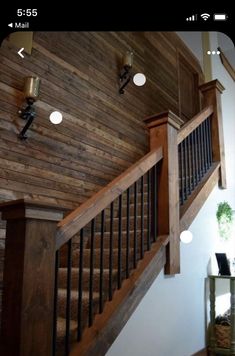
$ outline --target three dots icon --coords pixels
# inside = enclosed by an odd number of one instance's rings
[[[212,51],[208,50],[207,53],[209,55],[215,55],[215,54],[219,55],[220,53],[220,51],[219,50],[215,51]]]

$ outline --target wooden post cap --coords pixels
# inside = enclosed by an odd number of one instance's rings
[[[41,219],[39,220],[59,221],[63,218],[64,212],[67,209],[51,204],[50,205],[42,202],[26,200],[26,199],[13,200],[15,201],[5,202],[0,204],[0,210],[2,213],[2,219],[7,220],[28,218]]]
[[[144,119],[144,121],[149,129],[150,128],[151,128],[159,126],[165,124],[169,124],[178,130],[179,130],[182,125],[185,122],[175,114],[171,111],[169,110],[158,114],[155,114]]]
[[[217,89],[222,94],[225,89],[224,87],[218,79],[214,80],[213,80],[209,82],[203,84],[199,86],[200,91],[203,93],[212,89]]]

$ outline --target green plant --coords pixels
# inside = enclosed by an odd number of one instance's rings
[[[231,234],[231,230],[233,218],[233,211],[230,205],[225,201],[220,203],[219,202],[216,214],[217,221],[218,221],[220,237],[226,240],[228,240]]]

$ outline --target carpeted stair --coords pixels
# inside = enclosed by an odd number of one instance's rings
[[[60,253],[60,260],[58,278],[57,335],[57,355],[64,355],[64,347],[63,342],[65,338],[66,328],[66,322],[65,317],[66,313],[67,287],[68,270],[67,265],[67,247],[63,246]],[[79,274],[80,244],[80,236],[75,236],[72,241],[71,283],[70,310],[70,343],[76,342],[77,330],[78,296]],[[83,295],[82,312],[83,318],[82,327],[83,331],[88,325],[89,302],[90,267],[91,223],[84,230],[84,239],[85,245],[83,257]],[[100,258],[101,228],[100,217],[96,218],[96,231],[94,240],[93,299],[93,314],[99,313],[100,283]],[[103,244],[104,248],[103,255],[103,302],[107,301],[109,296],[109,276],[110,254],[110,210],[106,210],[105,215],[104,233]],[[137,260],[141,259],[141,223],[143,223],[144,229],[144,252],[147,248],[147,184],[144,184],[144,203],[141,208],[141,195],[139,186],[137,213],[137,229],[136,250]],[[118,254],[118,234],[119,223],[118,212],[118,198],[114,203],[113,234],[113,264],[112,283],[113,291],[117,288]],[[134,214],[134,198],[133,189],[130,192],[129,243],[129,265],[130,275],[134,267],[134,227],[135,223]],[[127,212],[126,203],[126,195],[123,195],[122,206],[122,255],[121,259],[122,271],[122,281],[125,277],[126,271],[126,260],[127,256],[126,241]],[[145,209],[143,221],[141,219],[141,209]]]

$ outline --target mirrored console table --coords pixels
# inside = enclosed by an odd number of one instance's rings
[[[235,276],[213,275],[209,275],[210,291],[210,330],[209,349],[210,355],[235,355]],[[230,340],[228,343],[228,347],[219,347],[217,342],[216,333],[216,326],[215,322],[216,316],[216,279],[228,279],[229,281],[231,297],[230,300],[231,315],[230,317],[231,323],[231,327],[228,327]]]

